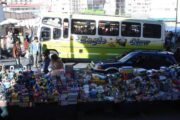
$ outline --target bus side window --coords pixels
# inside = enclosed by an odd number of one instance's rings
[[[107,21],[99,21],[98,28],[98,33],[99,35],[110,36],[118,36],[119,34],[119,22]]]
[[[149,24],[145,23],[144,25],[143,23],[143,37],[146,38],[161,38],[161,25],[155,24]]]
[[[76,19],[72,19],[72,27],[71,25],[72,29],[72,31],[71,29],[72,34],[87,35],[95,35],[96,33],[96,22],[93,20],[86,20]]]
[[[133,37],[140,37],[141,35],[141,24],[140,23],[128,22],[122,22],[121,29],[121,34],[122,36]]]
[[[41,30],[41,35],[40,39],[44,41],[49,40],[50,40],[51,36],[51,29],[47,27],[42,27]]]
[[[69,34],[68,35],[69,27],[69,20],[68,19],[64,19],[63,26],[63,36],[64,38],[68,38]]]

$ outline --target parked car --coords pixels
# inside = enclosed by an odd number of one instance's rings
[[[162,66],[168,67],[168,66],[172,65],[177,64],[177,62],[174,57],[173,54],[173,53],[165,51],[133,51],[118,59],[102,61],[95,63],[91,63],[92,68],[93,72],[104,73],[111,73],[118,72],[119,68],[123,66],[131,66],[137,68],[154,69],[158,69]]]

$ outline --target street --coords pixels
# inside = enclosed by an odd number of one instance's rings
[[[87,103],[78,105],[60,106],[56,105],[58,104],[40,104],[35,107],[29,108],[20,108],[15,106],[13,107],[9,107],[9,117],[7,117],[11,120],[25,120],[29,119],[38,120],[42,119],[45,120],[179,120],[180,116],[180,109],[179,107],[180,103],[179,101],[173,102],[163,102],[137,103],[138,104],[131,103],[123,103],[119,104],[105,103]]]

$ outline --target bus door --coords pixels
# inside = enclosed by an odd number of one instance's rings
[[[41,49],[42,47],[41,53],[47,49],[51,49],[49,47],[50,40],[51,42],[52,34],[52,28],[49,26],[43,26],[45,25],[41,26],[40,27],[38,31],[39,31],[39,38],[41,45]]]
[[[68,18],[64,18],[63,23],[63,37],[62,35],[63,39],[69,39],[69,31],[70,33],[69,25],[70,27],[69,23],[69,19]]]

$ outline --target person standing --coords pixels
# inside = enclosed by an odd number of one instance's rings
[[[32,52],[33,53],[32,43],[33,42],[29,41],[28,46],[25,57],[28,58],[28,65],[27,66],[30,71],[31,69],[31,68],[34,63],[33,61],[34,61],[33,56]]]
[[[21,65],[20,61],[21,51],[21,47],[19,41],[20,40],[17,40],[14,45],[13,48],[13,56],[16,60],[16,64],[20,66]]]
[[[33,56],[33,67],[39,67],[38,61],[39,63],[39,59],[40,51],[39,53],[40,49],[40,44],[37,37],[35,37],[33,43],[32,41],[30,48],[31,46],[30,50],[31,48],[31,53]]]
[[[24,52],[26,58],[29,54],[29,43],[27,39],[25,39],[24,42]]]

